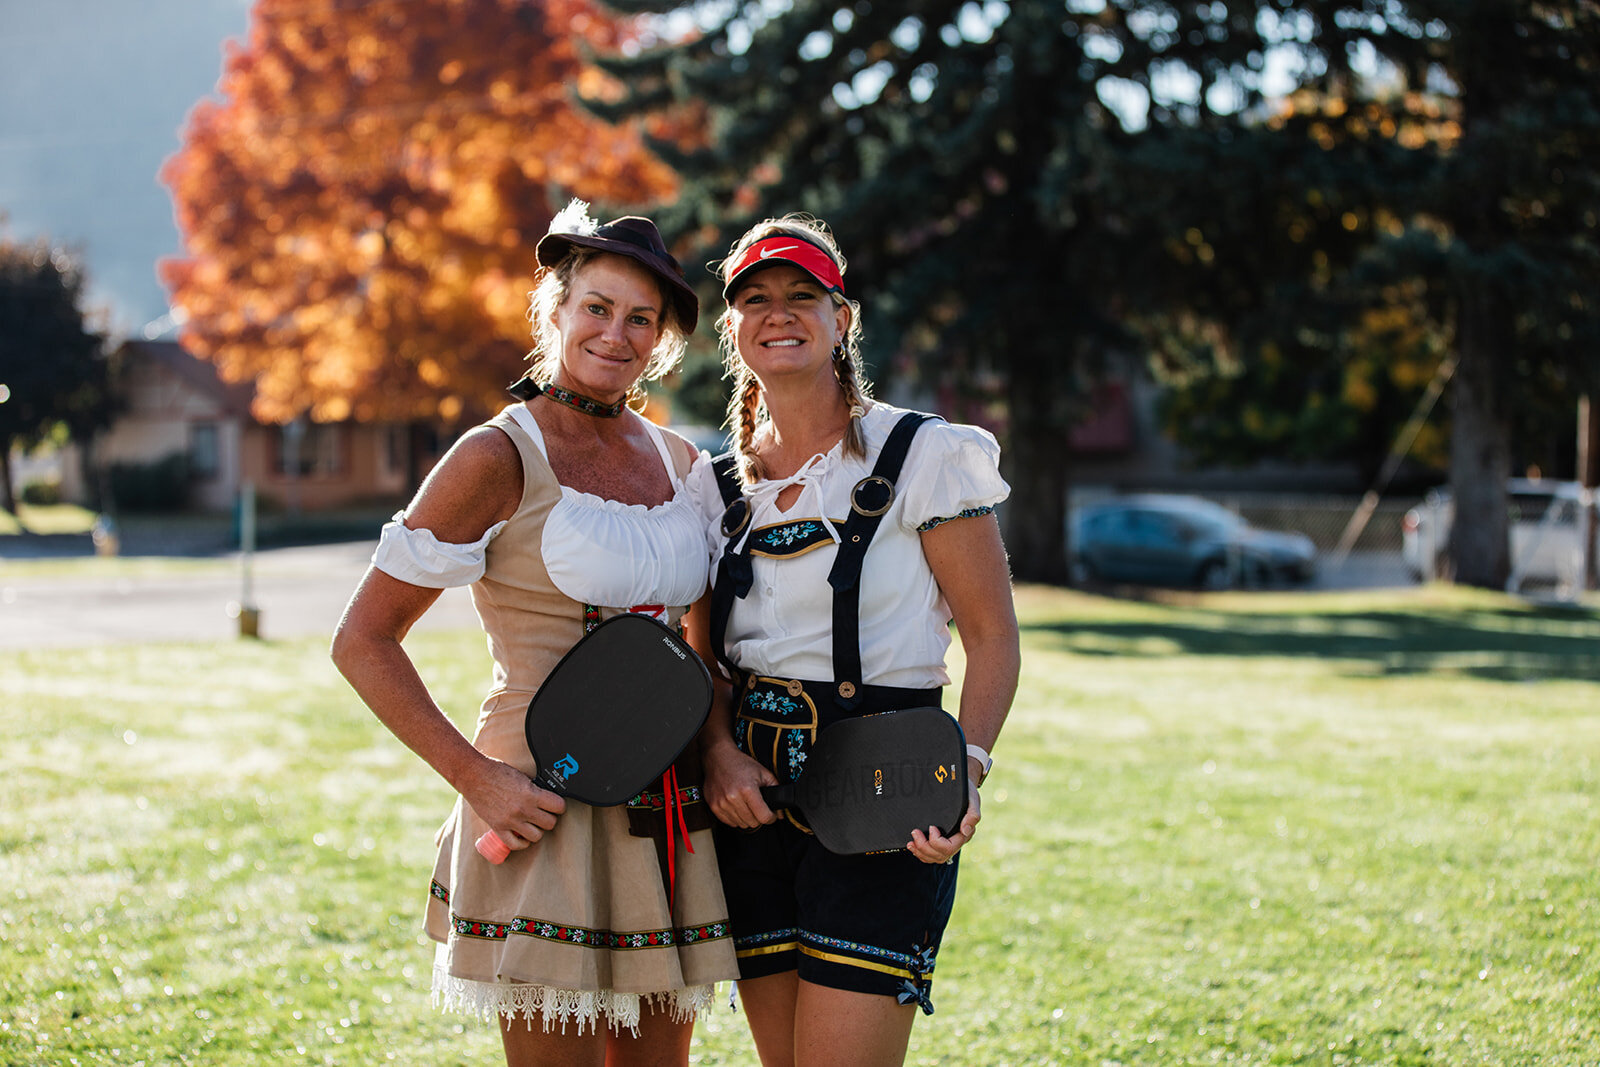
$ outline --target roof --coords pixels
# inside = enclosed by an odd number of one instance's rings
[[[175,341],[128,340],[121,347],[124,357],[155,363],[170,371],[193,390],[215,400],[227,413],[249,418],[255,391],[253,383],[230,384],[222,380],[214,365],[191,354]]]

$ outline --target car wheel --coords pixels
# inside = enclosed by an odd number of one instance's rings
[[[1224,560],[1215,559],[1204,562],[1198,572],[1196,583],[1201,590],[1215,591],[1228,589],[1231,585],[1231,577],[1229,568]]]

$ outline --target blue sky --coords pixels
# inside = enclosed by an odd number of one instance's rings
[[[0,211],[9,237],[26,240],[43,237],[77,251],[87,271],[91,301],[108,312],[113,330],[134,335],[166,313],[166,297],[154,271],[157,259],[180,251],[170,197],[156,176],[164,160],[178,149],[184,119],[196,102],[214,92],[222,67],[223,41],[245,37],[250,0],[0,0]]]

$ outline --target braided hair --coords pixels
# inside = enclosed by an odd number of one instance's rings
[[[770,418],[759,381],[739,355],[733,331],[731,306],[717,320],[716,327],[724,359],[725,377],[733,381],[724,426],[734,432],[734,446],[740,475],[746,485],[768,474],[755,451],[755,438],[760,429]],[[866,449],[861,420],[871,395],[870,383],[866,378],[861,353],[860,303],[834,292],[833,300],[851,311],[845,337],[836,345],[832,355],[832,368],[851,415],[844,438],[844,453],[864,458]],[[758,222],[736,241],[728,256],[715,268],[725,282],[728,272],[749,246],[769,236],[793,236],[819,247],[833,259],[843,277],[847,262],[825,222],[805,214],[794,213]]]

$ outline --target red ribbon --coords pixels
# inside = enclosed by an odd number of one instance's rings
[[[662,783],[665,796],[666,843],[669,881],[669,910],[675,906],[675,830],[681,830],[683,843],[688,853],[695,854],[686,824],[683,804],[679,794],[675,764],[663,774]]]

